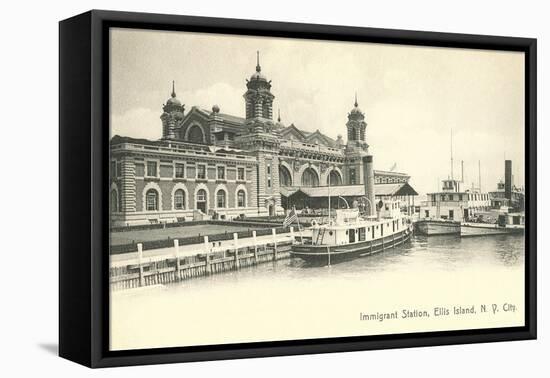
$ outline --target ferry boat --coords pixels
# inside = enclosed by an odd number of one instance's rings
[[[450,161],[451,174],[449,178],[442,181],[442,190],[440,191],[427,194],[427,200],[421,203],[419,218],[415,223],[416,233],[428,236],[433,235],[448,235],[450,234],[461,235],[461,223],[466,222],[471,218],[475,217],[478,212],[489,210],[491,202],[488,193],[481,193],[481,162],[478,163],[479,175],[478,188],[467,189],[463,188],[464,178],[464,161],[461,162],[461,180],[454,179],[453,140],[452,128],[451,131],[451,138]]]
[[[478,189],[474,188],[465,190],[462,187],[462,180],[451,179],[442,180],[443,186],[441,191],[427,194],[427,200],[421,203],[419,218],[415,224],[418,234],[427,235],[436,235],[461,234],[461,224],[474,218],[478,213],[488,211],[491,203],[488,193],[483,193]]]
[[[291,256],[302,259],[310,263],[327,265],[380,252],[403,244],[409,240],[414,230],[409,216],[401,213],[399,201],[394,200],[380,201],[377,205],[377,216],[361,216],[357,208],[336,210],[336,218],[325,224],[315,224],[311,226],[312,236],[311,241],[307,241],[301,244],[294,245],[291,250]]]

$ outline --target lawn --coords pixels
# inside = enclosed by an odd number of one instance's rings
[[[111,233],[111,245],[120,245],[133,243],[171,238],[179,238],[196,236],[201,235],[200,236],[224,233],[230,233],[254,229],[249,226],[231,225],[222,225],[202,224],[204,225],[199,225],[175,227],[171,227],[163,229],[137,230]]]

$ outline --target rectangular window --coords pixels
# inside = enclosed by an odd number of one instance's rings
[[[268,178],[267,183],[267,187],[270,188],[271,188],[271,178]]]
[[[243,167],[239,167],[237,170],[237,179],[243,181],[245,180],[245,169]]]
[[[174,197],[174,206],[176,210],[184,210],[185,208],[185,198],[184,193],[182,189],[178,189],[175,194]]]
[[[178,178],[184,178],[185,176],[185,165],[182,163],[176,163],[175,166],[175,177]]]
[[[359,228],[359,241],[365,241],[366,237],[366,232],[365,227],[361,227],[363,228]]]
[[[239,190],[237,196],[238,202],[238,207],[245,207],[245,192],[243,190]]]
[[[267,174],[270,175],[271,173],[271,166],[269,163],[267,166]]]
[[[463,200],[463,196],[464,195],[460,194],[457,196],[459,197],[459,201],[462,201]]]
[[[355,185],[356,183],[356,172],[354,168],[350,168],[349,172],[350,176],[350,185]]]
[[[111,165],[110,169],[111,177],[116,177],[116,161],[111,161]]]
[[[218,166],[217,169],[217,179],[220,180],[225,180],[225,167],[223,166]]]
[[[219,208],[223,208],[227,207],[225,205],[226,196],[224,191],[223,190],[219,190],[217,194],[217,207]]]
[[[206,165],[202,164],[199,164],[197,167],[197,179],[206,179]]]
[[[454,195],[450,194],[452,195],[449,195],[449,201],[454,201]]]
[[[157,162],[153,161],[148,161],[147,164],[147,170],[146,175],[149,177],[157,177]]]
[[[157,203],[157,197],[156,192],[148,192],[146,196],[146,207],[147,211],[154,211],[158,210]]]

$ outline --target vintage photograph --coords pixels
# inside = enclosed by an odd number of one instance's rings
[[[109,346],[112,351],[157,348],[515,327],[525,326],[525,283],[525,54],[521,52],[168,31],[111,28],[109,42],[109,115],[110,145],[109,194],[110,216],[109,276],[110,298]]]

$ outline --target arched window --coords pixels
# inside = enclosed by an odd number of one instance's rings
[[[179,189],[175,191],[174,196],[174,209],[179,210],[184,210],[186,205],[185,202],[185,193],[183,189]]]
[[[292,180],[291,175],[289,171],[285,166],[281,165],[279,165],[279,177],[280,185],[283,186],[292,186]]]
[[[195,143],[204,143],[205,140],[203,132],[200,126],[196,125],[192,125],[194,126],[191,126],[188,132],[188,141]]]
[[[329,175],[327,179],[327,185],[328,183],[331,187],[332,186],[342,185],[342,179],[338,171],[334,170],[332,170]]]
[[[246,207],[246,196],[245,191],[241,189],[237,193],[237,206],[240,207]]]
[[[111,193],[110,198],[111,212],[118,212],[118,196],[116,190],[112,190]]]
[[[158,192],[154,189],[149,189],[146,193],[146,210],[149,211],[158,211],[159,209],[158,199],[159,197]]]
[[[302,177],[302,186],[312,187],[319,186],[319,179],[317,174],[316,171],[311,168],[308,168],[303,172]]]
[[[226,206],[226,194],[224,190],[219,190],[216,195],[216,203],[218,208],[225,208]]]

